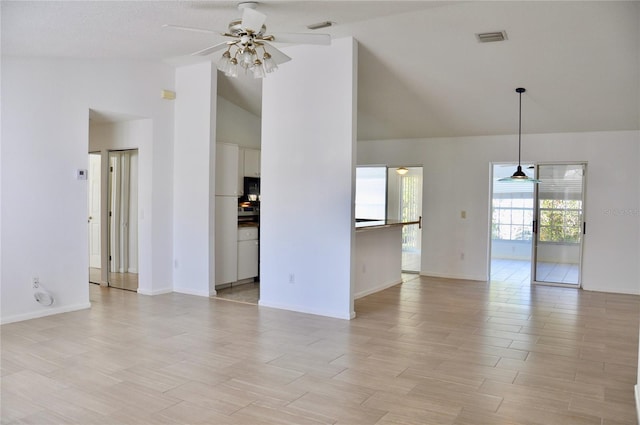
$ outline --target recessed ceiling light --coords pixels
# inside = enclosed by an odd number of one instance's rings
[[[329,21],[323,21],[325,22],[321,22],[313,24],[307,25],[307,28],[311,30],[313,30],[330,27],[331,26],[333,25],[333,22]]]
[[[506,31],[496,31],[498,32],[493,32],[477,33],[476,36],[478,42],[483,43],[492,42],[503,41],[507,40],[507,36]]]

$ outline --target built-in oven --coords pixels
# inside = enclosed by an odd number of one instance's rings
[[[259,205],[254,202],[241,202],[238,207],[238,224],[247,223],[259,223]]]

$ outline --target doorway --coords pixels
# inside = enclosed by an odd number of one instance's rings
[[[422,205],[423,171],[422,167],[388,167],[387,172],[387,218],[403,221],[418,221],[422,215]],[[405,225],[402,229],[402,273],[419,273],[421,268],[421,226],[415,225]]]
[[[110,151],[108,155],[109,165],[108,198],[109,257],[108,286],[137,292],[138,285],[138,149],[130,150]]]
[[[586,163],[565,163],[541,164],[535,165],[523,164],[523,168],[530,177],[537,177],[540,182],[536,184],[527,183],[501,182],[500,178],[510,176],[517,164],[492,164],[491,240],[490,280],[578,287],[581,287],[581,265],[583,238],[586,231],[586,223],[584,217],[584,203]]]
[[[101,170],[102,158],[100,152],[89,152],[89,161],[88,182],[89,186],[88,193],[88,227],[89,271],[89,283],[101,284],[102,280],[101,275],[102,268],[101,261]]]
[[[531,281],[531,268],[534,212],[534,183],[516,183],[499,181],[499,179],[511,176],[518,164],[492,164],[492,183],[490,246],[491,257],[490,270],[490,280],[505,281],[527,284]],[[523,164],[522,166],[528,176],[533,176],[535,170],[533,164]]]

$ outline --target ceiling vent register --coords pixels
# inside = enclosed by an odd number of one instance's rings
[[[507,40],[507,36],[506,31],[498,31],[496,32],[477,33],[476,36],[478,42],[483,43],[503,41]]]

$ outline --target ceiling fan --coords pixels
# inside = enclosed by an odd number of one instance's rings
[[[262,78],[277,69],[279,65],[292,59],[269,42],[328,45],[332,42],[329,34],[289,33],[267,34],[265,24],[266,16],[256,10],[258,2],[243,2],[238,4],[238,8],[242,13],[242,17],[231,21],[226,32],[169,24],[162,25],[163,27],[190,31],[218,34],[231,39],[192,53],[192,55],[205,56],[226,49],[218,63],[218,68],[228,76],[237,77],[239,67],[247,72],[251,72],[255,78]],[[261,55],[259,49],[263,50]]]

